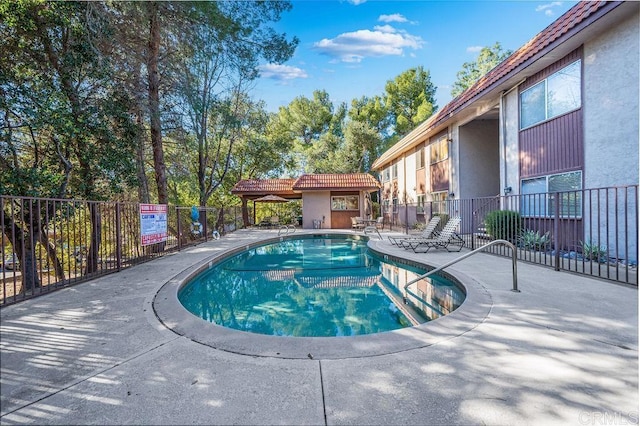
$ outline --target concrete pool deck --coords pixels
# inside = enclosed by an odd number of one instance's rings
[[[308,351],[312,358],[283,358],[265,353],[211,347],[175,333],[159,321],[152,303],[163,286],[225,250],[241,247],[278,231],[241,230],[216,241],[205,243],[116,273],[0,309],[0,424],[259,424],[564,424],[589,425],[638,423],[638,289],[518,262],[519,293],[511,292],[511,260],[481,253],[446,269],[467,285],[469,280],[482,297],[448,325],[446,316],[427,325],[420,333],[426,336],[417,344],[348,357],[330,352],[331,338]],[[460,255],[440,250],[421,254],[403,251],[373,237],[371,245],[375,250],[438,266]],[[284,354],[291,338],[282,338]]]

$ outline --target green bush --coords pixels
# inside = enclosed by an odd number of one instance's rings
[[[485,218],[485,224],[488,234],[494,239],[503,239],[512,242],[516,242],[520,234],[522,226],[522,217],[518,212],[512,211],[495,210],[487,214]]]
[[[518,240],[520,247],[527,249],[541,250],[546,248],[550,241],[549,231],[541,235],[538,231],[534,231],[529,229],[523,231],[521,235],[518,238]]]
[[[588,242],[581,242],[582,254],[585,260],[598,262],[599,263],[606,263],[608,260],[608,249],[606,245],[599,245],[590,241]]]

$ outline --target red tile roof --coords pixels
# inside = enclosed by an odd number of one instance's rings
[[[356,173],[352,174],[306,174],[299,177],[293,185],[293,190],[318,190],[341,189],[378,189],[380,186],[379,182],[371,175],[364,173]]]
[[[292,187],[296,179],[247,179],[239,181],[235,184],[231,191],[234,194],[238,193],[247,194],[270,194],[283,195],[294,194]]]
[[[307,174],[303,175],[297,179],[261,179],[241,180],[232,188],[231,193],[239,195],[261,195],[272,194],[284,196],[296,194],[303,190],[333,190],[337,189],[360,190],[374,190],[380,188],[380,183],[371,175],[364,173],[356,173],[352,174]]]

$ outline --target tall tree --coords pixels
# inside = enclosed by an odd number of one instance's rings
[[[457,74],[457,79],[454,83],[451,92],[452,97],[456,97],[470,87],[483,76],[513,53],[509,50],[503,51],[500,43],[496,42],[493,47],[482,47],[475,62],[466,62],[462,65],[462,69]]]
[[[336,112],[327,92],[323,90],[315,90],[312,99],[302,96],[296,97],[287,107],[280,107],[278,113],[272,117],[273,121],[270,125],[270,137],[293,144],[293,159],[296,163],[296,169],[289,171],[295,175],[305,172],[318,172],[322,169],[316,163],[318,159],[318,153],[324,152],[317,146],[323,138],[321,145],[327,146],[329,139],[325,135],[330,134],[337,136],[342,136],[342,122],[346,115],[346,107],[342,104]]]
[[[4,1],[0,3],[0,48],[3,52],[0,70],[1,106],[5,123],[2,130],[3,147],[0,151],[1,184],[9,194],[65,197],[69,195],[94,200],[106,197],[132,181],[133,169],[131,140],[132,122],[128,113],[130,101],[110,79],[111,70],[108,58],[110,47],[108,42],[109,24],[100,18],[101,14],[93,14],[94,8],[101,8],[102,4],[29,1],[13,3]],[[3,226],[6,235],[25,237],[25,252],[18,251],[26,283],[32,276],[35,243],[38,239],[45,247],[54,264],[58,264],[54,250],[42,228],[47,225],[39,219],[40,210],[30,208],[28,221],[5,215]],[[101,232],[101,222],[98,210],[92,206],[90,210],[91,234],[86,273],[96,271]],[[52,217],[54,212],[47,212],[46,217]],[[62,274],[57,266],[56,273]]]
[[[407,70],[400,74],[393,80],[389,80],[385,86],[386,96],[386,105],[392,118],[396,135],[402,136],[408,133],[420,123],[429,117],[436,111],[435,96],[436,88],[431,81],[430,77],[430,73],[421,66]]]
[[[247,123],[247,117],[255,107],[246,94],[247,84],[258,76],[256,71],[259,59],[263,58],[270,62],[280,62],[288,59],[293,53],[297,40],[287,41],[285,36],[275,33],[268,25],[270,21],[279,19],[280,13],[289,9],[291,4],[284,2],[214,2],[210,3],[195,3],[192,10],[193,22],[190,43],[193,52],[186,63],[179,82],[180,94],[184,101],[187,118],[185,122],[186,130],[195,134],[198,156],[197,171],[200,205],[206,205],[213,192],[221,185],[229,168],[234,144],[238,142]]]

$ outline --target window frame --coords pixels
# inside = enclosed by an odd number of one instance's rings
[[[449,143],[447,136],[443,135],[434,142],[430,144],[430,165],[433,165],[443,161],[448,160],[450,155],[448,143]],[[443,149],[444,146],[447,149]]]
[[[425,158],[424,154],[425,154],[424,150],[425,151],[424,147],[420,147],[416,152],[416,170],[417,170],[425,168],[426,164]]]
[[[424,215],[425,213],[426,194],[418,194],[416,198],[416,214],[420,214]]]
[[[448,191],[438,191],[430,193],[431,199],[431,212],[432,216],[436,214],[447,214],[448,212],[447,207],[447,203]]]
[[[583,170],[574,170],[565,172],[551,174],[547,175],[521,179],[520,184],[520,210],[523,217],[551,218],[555,217],[555,194],[560,194],[563,199],[562,206],[564,207],[560,212],[559,218],[581,219],[583,215],[583,198],[582,194],[584,190],[583,175]],[[562,176],[571,175],[572,174],[579,174],[578,180],[580,185],[580,189],[572,189],[557,191],[549,191],[549,182],[551,178]],[[543,178],[545,182],[545,192],[537,192],[525,193],[524,186],[526,182],[541,181]]]
[[[524,90],[519,95],[519,126],[520,130],[524,130],[577,110],[581,108],[583,103],[582,94],[582,83],[583,79],[582,70],[582,59],[578,59],[563,67],[559,70],[555,72]],[[555,115],[550,115],[550,104],[549,81],[553,81],[568,69],[576,65],[578,63],[577,82],[576,86],[578,98],[578,104],[565,110],[555,113]],[[544,118],[535,121],[524,123],[523,120],[524,115],[523,110],[527,103],[522,99],[532,94],[534,90],[539,90],[541,85],[543,86]],[[561,87],[567,87],[566,84]]]
[[[360,197],[357,195],[338,195],[334,196],[331,196],[331,211],[360,211]],[[353,207],[354,202],[355,200],[355,207]]]

